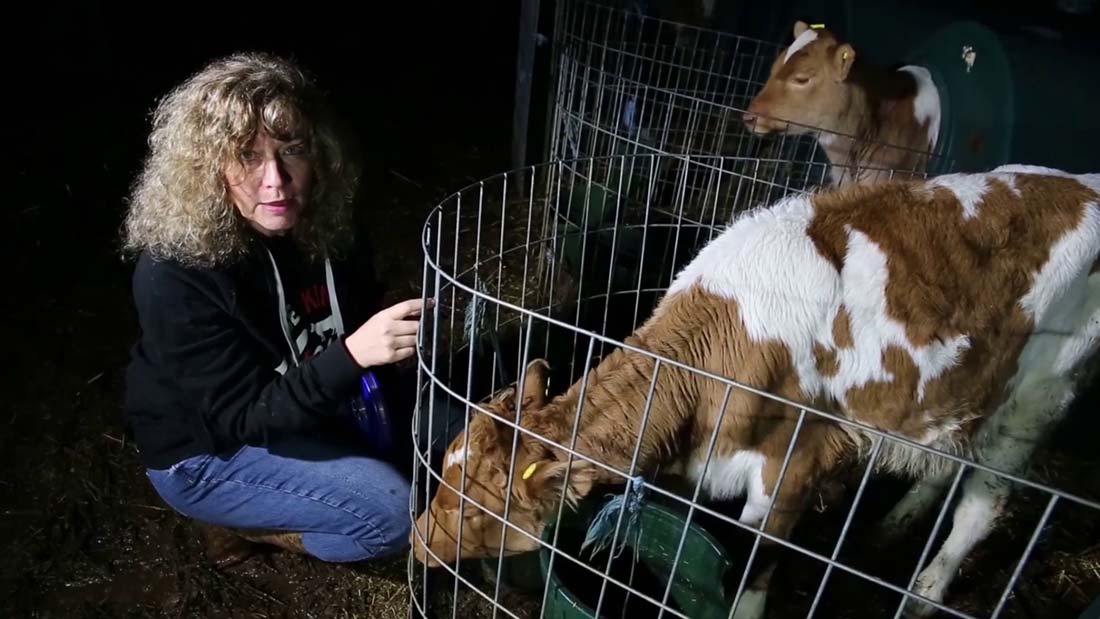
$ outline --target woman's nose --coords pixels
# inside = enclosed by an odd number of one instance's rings
[[[270,187],[277,188],[286,184],[287,178],[286,172],[282,164],[278,158],[270,158],[264,164],[262,178],[262,182],[265,187]]]

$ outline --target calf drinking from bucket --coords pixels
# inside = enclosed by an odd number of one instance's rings
[[[794,27],[794,42],[775,58],[768,81],[750,104],[743,118],[747,128],[758,135],[773,133],[802,134],[813,133],[834,168],[834,184],[886,179],[892,173],[894,178],[922,176],[936,144],[941,120],[939,94],[928,70],[917,66],[904,66],[894,71],[872,66],[860,59],[851,44],[840,42],[830,31],[798,21]]]
[[[562,485],[570,502],[585,496],[596,484],[626,482],[623,476],[586,459],[629,474],[638,436],[637,474],[679,471],[712,498],[748,497],[739,521],[764,530],[781,539],[789,536],[815,485],[854,463],[927,480],[913,500],[903,500],[887,524],[904,523],[938,502],[953,469],[947,460],[810,413],[806,416],[781,485],[775,487],[800,411],[759,393],[780,396],[1011,473],[1021,472],[1048,429],[1059,420],[1075,393],[1077,372],[1095,356],[1100,340],[1100,175],[1072,176],[1046,169],[1006,166],[989,173],[848,187],[816,195],[791,197],[741,216],[683,269],[647,321],[566,393],[546,399],[546,363],[532,361],[521,384],[521,427],[555,445],[520,432],[512,469],[513,428],[479,411],[447,450],[440,488],[412,531],[415,557],[432,566],[462,558],[495,557],[501,549],[504,506],[510,478],[507,522],[536,538],[557,512]],[[915,593],[940,602],[962,559],[989,533],[1010,492],[1005,479],[972,470],[961,488],[950,534],[917,580]],[[760,618],[774,562],[774,545],[765,539],[735,616]],[[654,354],[759,390],[732,389],[723,412],[727,385],[698,373],[661,362],[653,384]],[[509,526],[502,547],[505,555],[539,548],[535,540]],[[496,415],[515,420],[517,393],[509,388],[485,406]],[[498,516],[489,515],[467,500],[462,512],[457,491],[464,483],[467,496]],[[710,436],[718,425],[714,452],[704,473]],[[577,457],[568,463],[575,425]],[[928,612],[931,606],[909,604],[910,611]]]

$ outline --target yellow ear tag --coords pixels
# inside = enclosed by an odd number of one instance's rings
[[[522,478],[525,480],[529,479],[534,473],[537,467],[537,463],[531,463],[523,473]]]
[[[811,29],[815,29],[814,30],[818,29],[822,29],[826,26],[823,24],[812,24],[808,27]]]
[[[843,52],[842,56],[842,60],[847,60],[849,53],[847,52]]]

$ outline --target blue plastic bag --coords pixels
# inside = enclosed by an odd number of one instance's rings
[[[353,398],[351,403],[352,415],[360,432],[373,451],[380,454],[388,453],[392,446],[392,427],[381,386],[372,372],[368,370],[361,376],[361,395]]]

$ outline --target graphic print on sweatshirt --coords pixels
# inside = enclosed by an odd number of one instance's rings
[[[277,237],[264,240],[274,264],[284,308],[288,340],[292,343],[293,353],[300,362],[305,362],[318,354],[339,338],[337,315],[333,310],[327,282],[325,262],[321,260],[313,261],[307,259],[290,238]],[[287,359],[287,364],[292,366],[293,360]]]
[[[287,299],[287,317],[290,328],[291,339],[301,360],[306,361],[318,354],[338,338],[337,327],[330,303],[330,299],[323,273],[317,278],[311,278],[310,283],[291,292]]]

